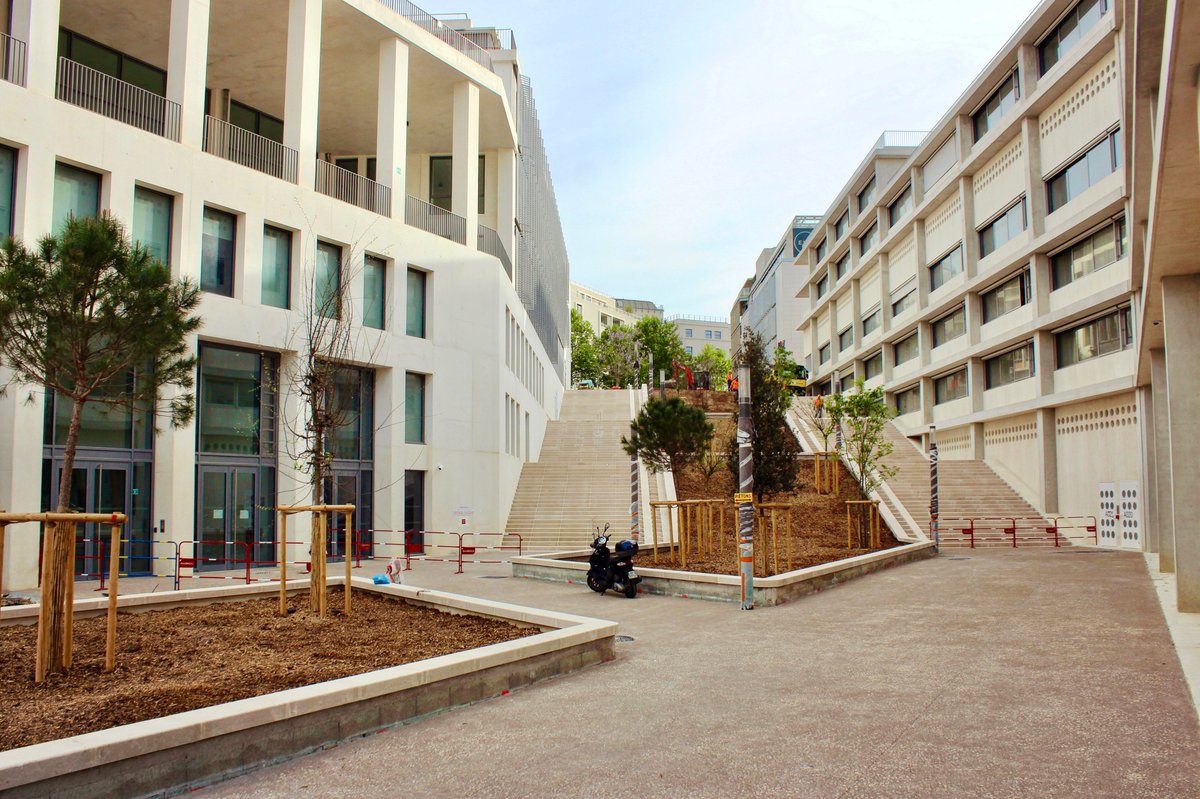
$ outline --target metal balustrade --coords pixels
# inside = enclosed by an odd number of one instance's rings
[[[214,117],[205,115],[203,148],[205,152],[295,184],[298,178],[298,155],[297,151],[253,132]]]
[[[164,97],[98,71],[64,57],[59,57],[56,90],[57,99],[175,141],[180,141],[180,105]]]
[[[459,32],[445,25],[432,15],[407,0],[377,0],[381,4],[413,22],[439,39],[488,69],[493,71],[493,62],[488,52]]]
[[[316,191],[383,216],[391,216],[391,191],[389,187],[323,160],[318,160],[316,164]]]
[[[511,280],[512,274],[512,264],[505,247],[497,231],[481,224],[480,223],[478,235],[478,249],[499,259]]]
[[[462,217],[444,209],[415,197],[408,196],[406,201],[405,220],[407,224],[464,245],[466,241],[466,220]]]
[[[0,79],[24,86],[26,81],[26,67],[27,59],[25,42],[2,33],[0,33]]]
[[[874,149],[881,149],[887,147],[919,147],[928,135],[928,131],[907,131],[889,130],[883,132],[877,140]]]

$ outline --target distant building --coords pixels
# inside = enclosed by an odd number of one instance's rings
[[[570,287],[571,308],[578,311],[598,335],[617,322],[632,326],[640,317],[635,313],[625,309],[621,304],[636,301],[619,300],[596,290],[571,282]],[[657,310],[661,318],[661,307]],[[653,307],[653,303],[644,303]]]
[[[627,312],[633,314],[636,319],[640,319],[648,316],[656,318],[660,320],[664,318],[664,311],[662,306],[648,300],[618,298],[614,300],[618,307]]]
[[[686,353],[690,355],[698,355],[706,345],[710,345],[728,354],[730,353],[730,326],[728,322],[718,317],[678,314],[667,318],[676,328]]]
[[[731,353],[736,353],[742,337],[743,317],[748,306],[752,286],[755,278],[747,278],[738,293],[730,312],[731,343]]]
[[[781,344],[790,351],[797,362],[802,363],[807,353],[806,342],[797,332],[797,328],[808,307],[807,298],[794,299],[807,280],[809,268],[807,262],[797,265],[796,259],[809,237],[821,223],[821,216],[795,216],[777,243],[772,247],[763,250],[756,262],[755,274],[739,292],[739,304],[744,293],[744,304],[740,309],[740,321],[752,332],[761,335],[768,353]],[[740,329],[737,333],[740,342]]]

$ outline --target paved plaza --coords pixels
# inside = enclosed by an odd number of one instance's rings
[[[634,601],[593,594],[583,586],[500,578],[508,567],[473,566],[461,576],[442,564],[421,564],[409,575],[419,585],[616,620],[633,641],[619,644],[616,661],[261,770],[198,792],[201,797],[333,797],[390,795],[410,797],[648,796],[981,797],[1195,797],[1200,791],[1200,737],[1196,714],[1142,554],[1086,549],[1024,550],[959,551],[864,578],[785,606],[741,613],[732,605],[645,595]]]

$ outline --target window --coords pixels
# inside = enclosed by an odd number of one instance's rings
[[[844,393],[854,388],[855,381],[854,372],[850,371],[842,375],[839,380],[838,387],[839,393]]]
[[[1103,16],[1109,8],[1110,0],[1082,0],[1064,17],[1039,45],[1040,66],[1042,75],[1052,68]]]
[[[955,372],[935,379],[934,384],[934,404],[940,404],[968,396],[967,371],[965,367]]]
[[[705,335],[705,338],[711,340],[713,337],[713,331],[711,330],[706,330],[704,331]]]
[[[1132,331],[1130,321],[1130,308],[1127,306],[1119,310],[1060,333],[1056,334],[1057,356],[1057,368],[1064,368],[1086,360],[1120,351],[1132,345]]]
[[[839,281],[844,276],[849,272],[850,266],[850,255],[848,251],[836,264],[836,276]]]
[[[876,185],[875,177],[872,176],[862,190],[859,191],[857,196],[858,208],[859,213],[862,213],[870,203],[874,196]]]
[[[878,240],[878,223],[873,223],[866,231],[860,239],[860,253],[864,254],[874,247]]]
[[[893,346],[895,364],[899,365],[915,358],[919,355],[919,333],[915,332],[907,337],[897,342]]]
[[[364,259],[363,321],[363,325],[369,327],[381,330],[385,328],[386,299],[386,260],[367,254]]]
[[[264,226],[261,301],[263,305],[286,309],[290,307],[290,279],[292,248],[292,232],[268,225]]]
[[[200,346],[198,400],[198,452],[228,455],[269,455],[275,453],[277,407],[278,355],[206,345]]]
[[[920,410],[921,406],[921,402],[920,385],[918,384],[895,394],[895,405],[898,416],[916,412]]]
[[[973,116],[974,139],[976,142],[983,138],[1017,102],[1019,98],[1018,72],[1015,68]]]
[[[1108,266],[1125,256],[1127,249],[1127,230],[1125,218],[1121,217],[1051,257],[1054,289],[1059,289],[1084,276]]]
[[[897,317],[908,310],[916,306],[917,296],[916,288],[913,288],[897,300],[893,301],[892,306],[892,314],[893,318]]]
[[[409,536],[409,544],[423,545],[423,532],[425,528],[425,472],[416,470],[404,470],[404,530],[414,534]]]
[[[912,187],[910,183],[891,204],[888,211],[889,215],[889,225],[894,226],[911,210],[912,204]]]
[[[335,319],[341,318],[341,296],[342,280],[341,269],[342,247],[326,242],[318,242],[313,291],[314,311],[323,317]]]
[[[100,208],[100,175],[62,163],[56,163],[53,205],[54,232],[59,234],[70,217],[82,218],[98,216]]]
[[[15,195],[16,183],[15,179],[16,171],[17,155],[16,151],[0,145],[0,242],[12,235],[15,223]]]
[[[425,444],[425,401],[426,375],[411,372],[406,374],[405,395],[405,442],[412,444]]]
[[[881,310],[877,309],[863,319],[863,334],[864,338],[880,327],[881,321]]]
[[[819,264],[825,257],[827,249],[827,240],[823,239],[816,247],[816,259]]]
[[[453,161],[452,156],[430,156],[430,176],[429,203],[448,211],[452,211],[453,175]],[[484,201],[485,191],[485,155],[479,155],[478,182],[478,212],[483,213],[485,209]]]
[[[929,267],[931,290],[935,290],[946,284],[949,280],[963,271],[961,247],[960,245],[938,261]]]
[[[1027,304],[1031,301],[1031,290],[1028,270],[1024,270],[995,288],[988,291],[982,295],[983,313],[983,322],[986,323]]]
[[[819,348],[819,363],[824,364],[829,360],[831,353],[831,348],[829,343],[826,343]]]
[[[159,96],[166,96],[166,72],[151,65],[66,29],[59,29],[59,55],[110,76],[134,85]]]
[[[835,224],[835,237],[838,241],[846,235],[848,227],[848,212],[844,212],[838,219]]]
[[[713,336],[715,340],[721,340],[722,338],[722,331],[718,330],[714,331],[713,332]]]
[[[165,265],[170,265],[171,236],[173,197],[139,186],[135,188],[132,231],[132,239],[146,248],[150,255]]]
[[[330,450],[335,459],[366,461],[373,460],[374,410],[374,394],[375,378],[373,370],[351,367],[340,367],[333,375],[333,406],[337,415],[337,425],[331,432]]]
[[[864,373],[865,379],[871,379],[882,374],[883,370],[883,354],[881,349],[871,356],[864,360]]]
[[[1052,212],[1062,207],[1107,176],[1111,174],[1120,166],[1121,148],[1121,139],[1120,130],[1115,130],[1047,182],[1049,211]]]
[[[693,329],[691,328],[685,328],[685,338],[692,338],[693,336]]]
[[[203,220],[201,278],[200,290],[232,297],[234,292],[234,263],[236,239],[236,217],[232,214],[211,208],[205,206]]]
[[[229,110],[229,121],[232,125],[257,134],[277,143],[283,144],[283,134],[284,124],[282,120],[237,101],[231,99]],[[357,159],[350,159],[355,162],[352,166],[341,163],[336,164],[357,173]]]
[[[1025,200],[1022,198],[979,232],[980,250],[980,257],[986,256],[1025,230],[1027,222],[1026,217]]]
[[[817,284],[817,297],[819,298],[823,296],[827,293],[829,284],[829,274],[827,271],[820,279]]]
[[[990,389],[1008,384],[1031,377],[1035,374],[1033,345],[1031,341],[1026,343],[1017,348],[984,361],[986,372],[986,388]]]
[[[853,325],[840,332],[838,336],[839,344],[839,352],[844,352],[853,348],[854,342],[854,336]]]
[[[937,347],[965,334],[966,330],[965,313],[965,308],[961,305],[957,310],[940,318],[932,323],[933,347]]]
[[[685,346],[685,350],[686,354],[690,355],[694,355],[693,348],[693,347],[689,345],[690,346]]]

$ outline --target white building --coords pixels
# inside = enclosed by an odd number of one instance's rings
[[[801,319],[807,310],[806,298],[794,302],[807,277],[807,263],[798,265],[796,260],[808,239],[823,219],[817,216],[795,216],[777,243],[772,247],[763,250],[756,261],[755,274],[751,280],[744,310],[740,314],[741,324],[762,337],[767,353],[773,352],[778,345],[783,345],[798,363],[805,363],[806,341],[795,334]]]
[[[812,354],[810,386],[823,393],[848,387],[857,376],[885,388],[903,432],[926,439],[933,424],[942,459],[983,459],[1047,516],[1100,517],[1100,544],[1141,548],[1142,449],[1147,392],[1135,380],[1142,312],[1140,289],[1131,272],[1129,215],[1129,26],[1128,5],[1117,0],[1045,0],[927,134],[886,133],[849,178],[800,256],[798,269],[810,273],[797,299],[810,305],[798,327]],[[1113,506],[1124,497],[1120,521]]]
[[[698,355],[705,347],[710,345],[728,355],[730,351],[730,323],[723,318],[698,315],[675,314],[666,318],[666,321],[674,325],[677,330],[685,351],[689,355]]]
[[[627,326],[634,326],[639,317],[633,310],[620,304],[618,300],[611,296],[577,283],[571,282],[570,287],[571,308],[578,312],[591,326],[597,336],[617,322]]]
[[[73,480],[80,509],[128,512],[132,520],[124,570],[150,572],[150,553],[192,552],[199,538],[206,556],[273,560],[277,555],[274,504],[304,502],[310,490],[294,456],[299,403],[289,381],[300,359],[299,340],[316,280],[350,281],[355,348],[343,378],[354,412],[336,442],[329,500],[358,504],[356,525],[384,530],[446,530],[469,508],[475,531],[502,531],[524,459],[536,457],[547,421],[558,414],[566,369],[568,266],[531,92],[510,33],[455,20],[452,29],[408,3],[391,0],[0,0],[0,232],[31,242],[55,229],[67,215],[113,214],[174,271],[201,285],[203,326],[191,345],[199,357],[196,422],[186,428],[155,433],[145,419],[90,412]],[[57,490],[64,402],[39,390],[12,392],[0,402],[0,508],[34,510]],[[11,527],[4,585],[24,588],[36,581],[37,534]],[[381,556],[402,551],[378,545]]]

